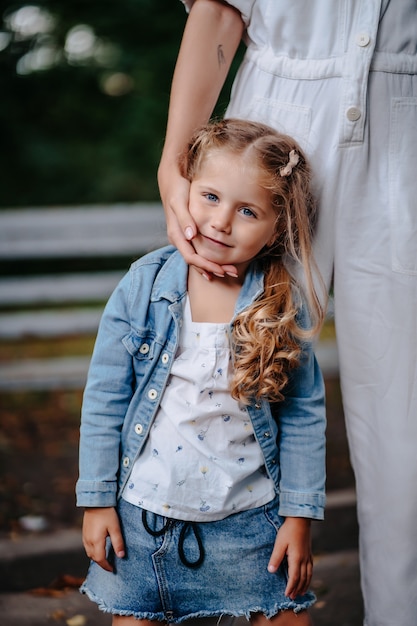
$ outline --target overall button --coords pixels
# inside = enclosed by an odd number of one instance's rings
[[[143,432],[143,425],[138,423],[139,424],[136,424],[134,429],[136,434],[141,435]]]
[[[155,400],[158,396],[158,394],[156,390],[154,389],[150,389],[147,394],[149,399],[151,400]]]
[[[150,346],[146,343],[144,343],[140,346],[139,351],[140,353],[145,355],[146,354],[149,352],[150,348]]]
[[[162,362],[163,364],[167,364],[169,361],[169,355],[166,353],[165,352],[162,356]]]
[[[265,437],[263,438],[270,438],[271,436],[270,432],[266,431],[263,436]]]
[[[357,45],[361,47],[365,47],[369,45],[370,41],[370,36],[366,33],[361,33],[356,36],[356,41]]]
[[[361,112],[359,108],[355,107],[350,107],[346,112],[347,119],[352,122],[358,121],[361,116]]]
[[[124,457],[123,460],[123,465],[125,468],[129,467],[130,461],[128,457]]]

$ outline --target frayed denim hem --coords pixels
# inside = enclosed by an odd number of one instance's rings
[[[146,619],[152,621],[157,621],[178,624],[192,619],[207,618],[218,618],[219,623],[221,618],[226,616],[238,618],[245,618],[249,621],[252,615],[262,613],[267,619],[271,619],[282,611],[291,610],[296,614],[308,609],[317,601],[315,597],[300,603],[290,600],[275,604],[273,608],[265,609],[259,606],[254,606],[249,609],[236,611],[230,610],[209,611],[203,610],[176,617],[174,615],[172,611],[150,612],[137,612],[130,610],[115,609],[107,606],[102,599],[88,589],[85,583],[80,588],[80,592],[88,596],[90,600],[96,603],[102,612],[120,616],[133,617],[139,620]]]
[[[87,588],[84,583],[79,589],[80,593],[86,595],[89,599],[97,604],[99,610],[105,613],[113,615],[124,616],[128,617],[132,616],[138,619],[143,619],[159,621],[163,622],[167,621],[166,615],[162,612],[158,613],[136,613],[130,610],[115,609],[107,606],[104,602],[102,598],[100,598],[94,593]]]

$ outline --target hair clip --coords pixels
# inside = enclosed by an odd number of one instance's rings
[[[291,150],[289,154],[289,160],[286,166],[281,168],[280,169],[280,175],[281,177],[285,177],[289,176],[292,172],[294,166],[295,167],[298,163],[300,158],[298,153],[295,150]]]

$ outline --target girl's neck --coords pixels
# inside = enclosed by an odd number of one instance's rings
[[[190,303],[192,318],[193,322],[224,323],[229,323],[233,316],[237,299],[241,288],[241,282],[237,279],[226,276],[222,279],[215,276],[209,281],[202,276],[193,266],[190,265],[188,275],[188,292]]]

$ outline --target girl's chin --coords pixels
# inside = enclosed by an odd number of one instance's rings
[[[208,261],[219,264],[219,265],[230,264],[230,261],[227,260],[226,255],[221,253],[220,251],[216,254],[211,250],[207,249],[207,247],[199,245],[194,245],[194,248],[197,254],[202,257]]]

